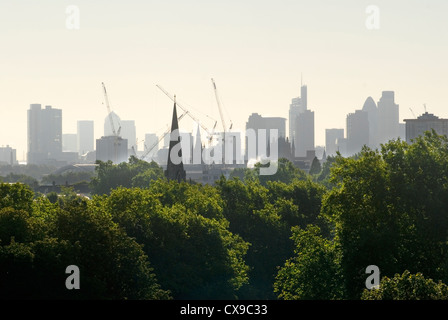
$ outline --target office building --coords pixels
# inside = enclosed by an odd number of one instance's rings
[[[420,116],[416,119],[404,119],[406,128],[405,127],[406,142],[411,143],[415,139],[420,136],[424,135],[425,132],[435,130],[436,133],[440,135],[444,135],[448,136],[448,119],[442,119],[432,114],[426,112]]]
[[[117,136],[104,136],[99,139],[96,139],[96,159],[104,162],[111,161],[115,164],[128,161],[128,145],[127,140]]]
[[[94,143],[95,142],[94,137],[94,121],[88,120],[82,120],[77,122],[77,150],[81,156],[95,150]]]
[[[16,157],[16,149],[11,148],[8,144],[6,147],[0,147],[0,164],[14,165],[18,164]]]
[[[121,132],[120,136],[128,141],[128,146],[129,150],[131,150],[133,146],[137,152],[138,148],[136,142],[136,130],[135,121],[133,120],[121,120]]]
[[[121,127],[121,120],[119,116],[114,112],[112,111],[111,113],[107,115],[104,121],[104,135],[105,137],[110,136],[114,136],[114,132],[113,132],[115,129],[115,134],[118,134],[120,137]],[[113,128],[112,126],[113,123]]]
[[[296,130],[294,139],[295,157],[305,157],[308,151],[314,150],[315,143],[315,139],[314,118],[314,111],[306,110],[300,114],[296,119],[295,126]]]
[[[271,134],[270,130],[277,130],[277,138],[286,138],[286,119],[279,117],[263,117],[256,113],[252,113],[246,123],[246,130],[251,129],[255,130],[255,141],[252,142],[248,140],[248,137],[246,137],[245,150],[246,160],[248,160],[249,153],[248,147],[248,143],[253,143],[256,145],[252,146],[257,156],[268,156],[269,152],[269,147],[271,140]],[[258,131],[264,129],[265,131],[266,146],[262,146],[264,150],[259,149],[259,144],[260,134],[264,131]]]
[[[355,113],[351,113],[347,115],[346,121],[347,139],[347,154],[352,155],[358,153],[364,145],[369,146],[369,126],[368,113],[364,111],[360,110],[356,110]]]
[[[50,106],[46,106],[43,110],[40,104],[31,104],[30,108],[27,112],[27,143],[28,147],[27,156],[27,160],[28,164],[44,164],[53,161],[57,161],[62,152],[62,109],[54,109]]]
[[[334,129],[326,129],[325,141],[326,141],[325,149],[327,157],[328,156],[335,156],[337,151],[339,151],[338,142],[339,139],[343,139],[344,137],[344,129],[338,129],[332,128]]]
[[[147,157],[146,157],[148,160],[154,158],[156,155],[159,149],[159,139],[156,134],[152,133],[147,133],[146,135],[145,133],[144,149],[144,153],[148,152]]]
[[[377,138],[376,144],[386,143],[390,140],[398,138],[400,134],[399,123],[399,105],[395,103],[394,98],[394,91],[383,91],[382,96],[378,102],[378,125]]]
[[[369,128],[369,145],[367,145],[373,149],[377,148],[379,145],[377,141],[378,141],[378,109],[376,104],[372,97],[368,97],[365,102],[363,106],[362,111],[367,112],[368,116]]]
[[[77,134],[63,134],[62,137],[62,151],[65,152],[77,152]]]

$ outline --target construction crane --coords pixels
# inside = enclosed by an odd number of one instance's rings
[[[213,78],[211,80],[213,85],[216,99],[217,102],[220,115],[223,128],[224,132],[225,134],[226,132],[226,125],[222,110],[221,102],[219,96],[217,89],[216,84]],[[232,123],[229,129],[229,131],[232,127],[233,125]]]
[[[114,136],[118,137],[120,135],[121,127],[120,125],[118,131],[115,130],[115,128],[111,110],[107,93],[106,88],[104,83],[102,83],[104,94],[109,119],[112,130]]]
[[[121,125],[116,132],[115,128],[112,115],[108,97],[105,85],[102,81],[102,86],[103,88],[106,105],[108,113],[108,115],[110,123],[114,138],[114,162],[117,162],[118,158],[118,152],[119,138],[121,129]]]
[[[412,109],[410,107],[409,109],[411,112],[414,118],[416,118],[416,117]]]
[[[144,160],[148,154],[152,151],[167,134],[170,133],[171,129],[172,128],[168,128],[158,139],[157,142],[156,142],[148,148],[147,148],[140,158],[142,160]],[[178,121],[180,121],[187,113],[188,112],[184,112],[181,116],[178,117]],[[146,147],[146,144],[145,145]]]
[[[213,138],[213,132],[210,132],[207,127],[206,127],[194,116],[184,107],[177,102],[176,101],[176,105],[182,109],[186,115],[188,115],[196,122],[207,132],[208,136],[209,144]],[[163,92],[173,101],[175,101],[175,97],[168,92],[159,85],[155,85]],[[217,123],[216,120],[213,128],[215,128]]]

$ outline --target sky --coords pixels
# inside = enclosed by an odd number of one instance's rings
[[[106,85],[112,110],[124,120],[135,120],[140,151],[145,133],[162,134],[170,123],[173,103],[156,85],[177,96],[178,102],[210,129],[216,120],[221,123],[211,79],[215,80],[222,103],[226,122],[233,122],[233,129],[243,130],[250,113],[287,118],[291,99],[300,95],[301,81],[308,86],[308,107],[315,112],[315,145],[325,145],[325,128],[344,128],[347,114],[361,108],[369,95],[377,102],[383,91],[395,91],[395,101],[400,105],[400,120],[411,118],[424,112],[424,103],[428,112],[448,119],[448,109],[445,97],[448,86],[448,2],[444,0],[275,0],[126,0],[58,0],[0,0],[0,146],[8,145],[16,149],[18,161],[24,159],[27,149],[27,111],[33,102],[63,110],[63,133],[76,133],[77,120],[95,120],[95,138],[101,137],[107,112],[101,82]],[[197,126],[185,116],[179,124],[181,131],[193,132]],[[66,9],[75,6],[79,12],[79,20]],[[378,9],[375,17],[365,10],[371,5]],[[368,28],[365,24],[373,21],[378,28]]]

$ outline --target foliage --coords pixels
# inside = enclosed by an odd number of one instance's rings
[[[96,174],[98,175],[92,179],[90,184],[93,194],[109,194],[111,190],[120,187],[130,188],[135,187],[145,188],[149,187],[150,182],[157,179],[164,179],[163,170],[158,164],[153,161],[150,163],[139,159],[134,156],[130,156],[129,162],[123,162],[117,165],[113,164],[112,161],[105,162],[97,161]]]
[[[218,214],[211,213],[200,191],[196,185],[181,184],[184,193],[188,195],[189,201],[184,202],[174,196],[176,193],[167,192],[168,198],[158,199],[160,195],[156,190],[160,189],[163,183],[167,187],[174,187],[172,182],[160,182],[154,190],[132,189],[115,189],[106,200],[105,208],[109,208],[113,219],[140,243],[144,245],[145,251],[155,269],[161,284],[172,292],[174,298],[181,299],[214,299],[235,298],[238,290],[247,280],[247,268],[243,258],[247,250],[248,244],[239,237],[228,231],[226,221],[220,218]],[[101,198],[95,198],[96,206],[101,206],[105,199]]]
[[[389,276],[406,269],[413,273],[423,272],[431,278],[443,280],[447,279],[446,256],[446,240],[448,228],[448,151],[447,138],[428,132],[425,137],[420,137],[411,145],[401,141],[392,141],[382,147],[381,151],[364,148],[356,159],[337,158],[331,169],[331,181],[337,186],[323,197],[322,213],[334,226],[334,238],[341,250],[341,265],[345,281],[347,297],[358,299],[363,289],[363,281],[365,266],[376,264],[384,275]]]
[[[293,234],[292,238],[295,244],[294,257],[287,260],[285,264],[278,272],[274,285],[274,289],[280,299],[289,300],[319,300],[338,299],[342,298],[343,289],[338,261],[337,260],[337,249],[332,241],[324,238],[320,235],[320,228],[311,225],[304,229],[297,227],[293,227]]]
[[[431,279],[425,278],[422,273],[412,274],[407,270],[401,274],[396,274],[393,278],[383,277],[381,280],[379,288],[370,290],[365,289],[361,297],[364,300],[448,300],[448,286],[440,281],[436,282]]]

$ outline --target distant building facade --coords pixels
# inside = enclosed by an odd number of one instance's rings
[[[46,106],[45,109],[41,109],[41,104],[31,104],[30,108],[27,112],[27,143],[28,147],[27,156],[27,163],[32,164],[42,164],[47,163],[52,160],[55,161],[61,156],[62,150],[62,109],[54,109],[50,106]]]
[[[115,164],[128,161],[128,145],[127,140],[117,136],[104,136],[96,140],[96,159],[104,162],[111,161]]]
[[[369,146],[369,126],[368,113],[364,111],[360,110],[356,110],[355,113],[351,113],[347,115],[346,123],[347,129],[347,154],[351,155],[355,154],[361,150],[364,145]]]
[[[325,141],[326,141],[325,149],[327,157],[328,156],[335,156],[337,151],[340,151],[338,145],[339,138],[340,139],[344,139],[344,129],[338,129],[335,128],[331,129],[326,129]]]
[[[11,148],[8,144],[6,147],[0,147],[0,164],[3,164],[14,165],[18,164],[16,157],[16,149]]]
[[[406,133],[406,142],[411,143],[415,139],[420,136],[424,135],[425,132],[434,129],[436,133],[440,135],[444,135],[448,136],[448,119],[441,119],[433,114],[426,112],[420,116],[416,119],[405,119]]]
[[[90,120],[81,120],[77,122],[77,150],[81,156],[87,153],[95,150],[94,141],[95,143],[94,136],[94,121]]]
[[[296,117],[295,124],[295,136],[293,140],[294,144],[295,152],[295,157],[305,157],[308,151],[314,150],[315,144],[314,114],[314,111],[309,110],[305,110]]]
[[[383,91],[382,96],[378,102],[378,129],[377,134],[378,140],[376,141],[377,145],[386,143],[390,140],[398,138],[400,134],[399,121],[399,105],[395,103],[395,96],[394,91]]]
[[[267,151],[269,153],[268,147],[271,140],[271,129],[277,130],[278,138],[286,138],[286,119],[279,117],[263,117],[257,113],[252,113],[249,117],[246,123],[246,130],[253,129],[256,133],[255,151],[256,155],[262,155],[264,151]],[[259,150],[259,130],[264,130],[262,129],[266,130],[266,150]],[[245,156],[247,161],[248,153],[248,139],[246,136],[245,151]]]

